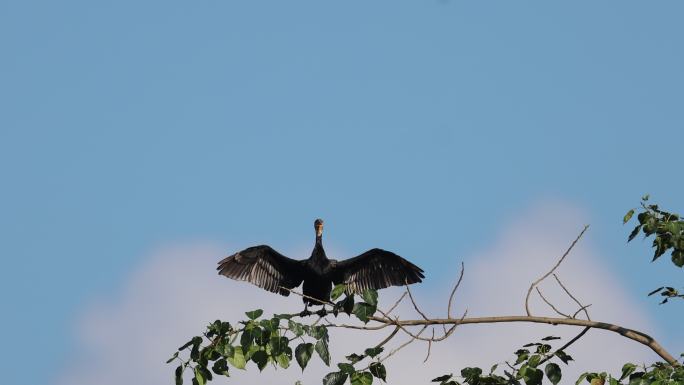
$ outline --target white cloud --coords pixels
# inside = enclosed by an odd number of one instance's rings
[[[242,320],[244,312],[259,306],[270,312],[292,312],[302,309],[301,299],[294,297],[286,298],[271,294],[244,283],[217,277],[213,268],[222,252],[216,247],[200,245],[165,249],[153,253],[125,284],[117,298],[102,299],[86,309],[76,328],[80,350],[56,382],[61,385],[100,384],[171,384],[173,367],[163,362],[176,348],[214,319]],[[524,295],[530,282],[549,269],[582,227],[584,215],[576,209],[563,204],[546,203],[536,207],[506,226],[489,248],[466,259],[466,278],[457,298],[457,311],[469,308],[469,316],[523,314]],[[528,324],[499,324],[495,325],[464,325],[447,341],[433,345],[430,361],[423,365],[426,348],[425,343],[415,343],[387,361],[390,384],[426,383],[434,376],[472,365],[484,366],[509,358],[512,351],[522,344],[548,335],[573,336],[580,328]],[[579,244],[557,272],[582,302],[591,303],[592,318],[650,332],[653,326],[638,305],[623,294],[622,286],[587,240]],[[606,331],[593,330],[567,352],[578,360],[568,371],[611,369],[616,373],[624,360],[651,361],[658,358],[645,347]],[[296,365],[285,371],[268,368],[260,375],[254,366],[247,371],[233,370],[231,382],[243,384],[271,383],[290,384],[302,379],[305,384],[318,384],[322,375],[331,370],[315,359],[303,375]],[[383,338],[389,331],[379,333],[335,330],[331,338],[334,359],[372,345]],[[444,315],[447,292],[439,293],[439,298],[417,285],[413,294],[435,315]],[[543,291],[566,311],[572,311],[573,305],[550,279],[541,285]],[[552,314],[535,295],[531,305],[534,314],[548,315]],[[388,304],[399,290],[384,291],[383,297]],[[399,312],[406,318],[411,311],[410,306],[403,306]],[[227,383],[224,378],[215,383]]]

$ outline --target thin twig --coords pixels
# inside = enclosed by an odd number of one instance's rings
[[[407,294],[407,292],[405,291],[394,304],[389,310],[385,311],[386,313],[391,314],[392,312],[399,304],[405,297]]]
[[[286,290],[291,293],[294,294],[301,296],[301,297],[309,299],[323,305],[330,305],[334,306],[334,303],[329,301],[325,301],[315,298],[285,287],[281,286],[280,285],[280,289]]]
[[[423,317],[423,319],[427,320],[429,319],[419,308],[413,297],[409,287],[410,286],[406,285],[406,290],[413,305],[415,310]]]
[[[451,312],[452,302],[455,294],[462,281],[464,274],[464,264],[465,263],[461,262],[461,268],[459,277],[454,287],[451,292],[448,303],[447,313],[447,317],[451,319]]]
[[[429,358],[431,350],[432,342],[432,340],[430,340],[429,342],[428,340],[428,345],[427,352],[426,356],[423,362],[424,363],[426,363]],[[434,339],[434,328],[432,328],[432,337],[430,338]]]
[[[563,313],[556,308],[551,302],[547,300],[541,292],[539,288],[540,287],[535,287],[539,295],[545,303],[549,306],[558,314],[567,318],[573,318],[568,315]]]
[[[378,362],[382,362],[398,352],[398,351],[402,349],[416,340],[417,339],[411,338],[398,347],[391,351],[386,356],[379,359]],[[418,333],[418,335],[422,334],[423,331],[427,329],[428,325],[425,325]]]
[[[584,228],[566,251],[552,268],[552,269],[545,274],[540,278],[531,284],[528,290],[527,294],[525,298],[525,308],[527,316],[531,316],[531,313],[529,309],[529,298],[534,287],[554,272],[563,261],[576,244],[587,230],[590,225],[586,225]]]
[[[379,343],[375,345],[375,347],[376,349],[381,347],[385,345],[387,343],[397,334],[400,329],[401,328],[397,326],[386,338]]]
[[[587,320],[591,320],[589,313],[586,309],[586,306],[582,305],[582,303],[574,296],[572,294],[567,288],[560,280],[556,274],[552,274],[557,282],[569,297],[574,300],[577,305],[580,306],[580,310],[584,309],[583,310],[587,318]]]
[[[545,362],[552,358],[558,351],[563,351],[571,345],[578,340],[592,328],[590,327],[585,328],[568,342],[551,355],[547,356],[547,357],[540,361],[538,365],[540,365]]]
[[[583,311],[589,307],[593,305],[592,304],[588,304],[588,305],[583,306],[579,309],[573,314],[572,318],[576,318],[577,314],[578,314],[582,311]]]

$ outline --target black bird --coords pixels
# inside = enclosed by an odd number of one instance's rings
[[[318,305],[329,300],[333,284],[345,283],[348,293],[360,293],[369,289],[377,289],[421,282],[424,277],[422,269],[394,253],[376,248],[368,251],[356,257],[341,261],[328,259],[322,246],[323,221],[317,218],[314,223],[316,234],[316,241],[311,256],[305,260],[294,260],[282,255],[269,246],[265,245],[251,247],[234,254],[220,261],[217,269],[219,274],[233,279],[247,281],[266,290],[286,296],[290,294],[289,290],[299,286],[303,282],[303,294],[322,302],[303,297],[305,305]]]

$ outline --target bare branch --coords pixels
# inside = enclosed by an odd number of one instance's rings
[[[591,319],[587,310],[585,309],[589,306],[585,306],[575,297],[572,294],[567,288],[560,280],[556,274],[553,274],[553,275],[557,282],[569,297],[574,300],[577,305],[580,306],[580,310],[583,310],[587,318],[587,320],[591,320]]]
[[[427,320],[429,319],[419,308],[413,297],[409,287],[410,286],[406,285],[406,290],[413,305],[415,310],[423,317],[423,319]]]
[[[567,256],[589,227],[587,224],[584,228],[566,251],[552,268],[552,269],[545,274],[540,278],[531,284],[528,290],[527,294],[525,298],[525,308],[527,316],[531,316],[531,313],[529,309],[529,298],[534,287],[554,272]]]
[[[429,358],[431,350],[432,342],[432,340],[430,340],[429,342],[428,340],[428,345],[427,352],[426,356],[423,362],[424,363],[426,363]],[[434,328],[432,328],[432,335],[431,339],[434,339]]]
[[[577,335],[564,345],[560,348],[556,350],[556,352],[561,351],[563,351],[571,345],[578,340],[592,328],[590,327],[586,327]],[[547,357],[540,361],[538,365],[540,365],[545,362],[552,358],[555,354],[555,351],[554,354]]]
[[[380,358],[377,362],[382,362],[398,352],[398,351],[402,349],[413,342],[417,340],[413,338],[412,338],[393,350],[384,357]],[[418,333],[418,335],[422,334],[424,330],[426,330],[428,326],[426,324]]]
[[[281,286],[278,288],[285,290],[286,290],[291,293],[311,300],[323,305],[329,305],[334,306],[334,303],[329,301],[323,301],[319,299],[300,293],[292,289]]]
[[[366,326],[348,325],[329,324],[328,326],[367,330],[376,330],[391,325],[400,326],[403,331],[407,332],[406,327],[410,326],[429,325],[452,325],[456,326],[466,324],[479,324],[502,323],[520,322],[541,323],[555,325],[560,325],[581,326],[610,331],[647,346],[667,362],[674,365],[679,365],[676,359],[668,352],[654,339],[645,333],[610,323],[568,318],[560,318],[529,316],[507,316],[479,317],[456,319],[452,318],[423,320],[424,319],[412,320],[394,320],[374,316],[370,319],[383,325],[371,327]],[[434,341],[444,339],[437,337]],[[428,340],[423,338],[417,338],[423,340]]]
[[[545,303],[549,306],[558,314],[567,318],[575,318],[563,313],[556,308],[551,302],[547,300],[541,292],[539,288],[540,287],[535,287],[539,295]]]
[[[385,313],[390,314],[391,314],[394,309],[398,306],[400,302],[404,299],[407,294],[406,290],[393,305],[389,310],[385,311]]]
[[[451,318],[451,312],[452,302],[455,294],[462,281],[464,274],[464,264],[465,263],[461,262],[461,268],[459,277],[450,295],[448,303],[447,314],[447,318]]]
[[[572,318],[576,318],[577,314],[578,314],[586,309],[591,306],[592,306],[592,304],[588,304],[588,305],[583,306],[579,309],[573,314]]]
[[[379,348],[383,346],[387,343],[397,334],[400,329],[401,328],[397,326],[391,333],[391,334],[379,343],[375,345],[375,348]]]

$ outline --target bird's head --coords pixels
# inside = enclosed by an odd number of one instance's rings
[[[316,232],[316,236],[319,237],[323,236],[322,235],[323,229],[323,220],[321,219],[316,219],[314,223],[314,227]]]

